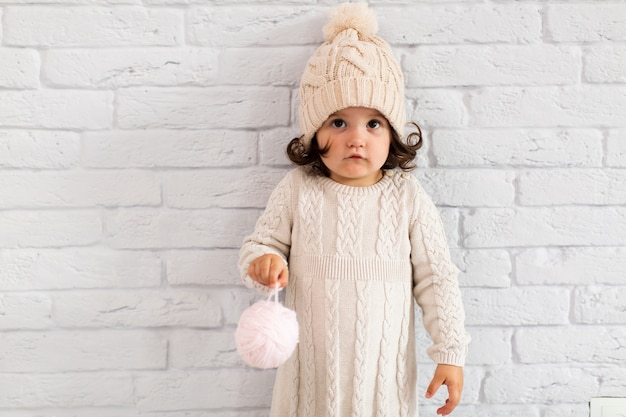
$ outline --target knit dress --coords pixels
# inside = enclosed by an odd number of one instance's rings
[[[245,284],[266,293],[268,289],[247,277],[248,264],[259,256],[269,253],[279,254],[288,264],[289,276],[285,304],[296,311],[300,329],[299,343],[292,357],[277,371],[271,410],[271,417],[355,417],[376,416],[403,417],[416,415],[416,373],[414,317],[414,299],[421,308],[424,326],[434,342],[427,352],[435,362],[463,366],[469,340],[464,328],[464,312],[457,280],[457,268],[451,263],[445,236],[437,209],[412,175],[388,170],[378,183],[365,187],[350,187],[313,173],[307,168],[296,168],[288,173],[275,189],[252,234],[246,238],[240,252],[240,267]]]

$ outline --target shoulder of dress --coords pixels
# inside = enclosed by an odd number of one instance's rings
[[[300,166],[290,170],[287,174],[288,177],[293,180],[302,181],[309,178],[313,178],[316,176],[312,169],[306,166]]]
[[[421,185],[419,181],[415,176],[408,172],[398,171],[388,171],[387,175],[391,176],[392,180],[395,185],[400,188],[405,188],[410,191],[417,192],[422,192],[423,190]]]

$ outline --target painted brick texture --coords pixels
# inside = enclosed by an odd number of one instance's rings
[[[232,336],[241,312],[259,297],[241,284],[236,266],[239,244],[252,229],[272,189],[289,167],[283,148],[297,134],[297,85],[306,60],[322,39],[321,28],[335,0],[0,0],[0,417],[260,417],[268,415],[274,372],[247,369],[237,357]],[[471,342],[463,400],[453,415],[461,417],[586,417],[591,396],[624,396],[626,389],[626,172],[626,4],[621,0],[540,1],[369,0],[379,16],[380,34],[390,43],[405,72],[409,117],[421,125],[426,139],[414,172],[441,210],[454,261],[458,265]],[[434,369],[424,352],[430,341],[418,325],[420,415],[431,416],[445,397],[443,392],[427,402],[422,395]]]

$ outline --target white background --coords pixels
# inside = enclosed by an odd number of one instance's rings
[[[232,334],[241,311],[257,297],[241,285],[236,265],[238,246],[251,230],[271,190],[289,167],[283,148],[298,132],[295,116],[298,82],[306,60],[321,41],[321,28],[333,1],[127,0],[0,0],[0,417],[258,417],[267,415],[274,372],[249,370],[237,359]],[[379,17],[381,36],[390,42],[405,71],[410,118],[422,125],[426,141],[415,173],[441,209],[454,259],[462,272],[460,279],[473,341],[466,369],[466,389],[456,417],[587,417],[591,396],[626,396],[626,120],[626,3],[622,1],[380,1],[371,2]],[[434,369],[423,352],[428,342],[419,328],[420,398]],[[445,395],[421,404],[421,416],[432,416]]]

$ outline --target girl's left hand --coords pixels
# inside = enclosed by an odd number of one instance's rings
[[[450,414],[458,404],[460,400],[464,381],[463,372],[463,368],[461,367],[451,365],[439,364],[436,369],[433,377],[427,389],[426,398],[432,398],[435,394],[441,385],[446,385],[448,390],[448,398],[446,401],[445,405],[437,410],[437,414],[444,416]]]

